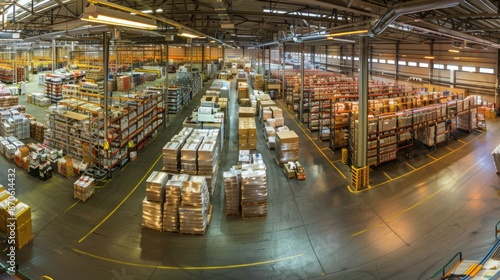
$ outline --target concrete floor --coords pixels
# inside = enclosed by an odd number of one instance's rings
[[[285,111],[285,123],[301,137],[299,158],[308,173],[306,181],[288,180],[272,158],[274,152],[267,149],[260,129],[258,147],[268,167],[268,188],[269,214],[267,218],[249,219],[223,215],[224,192],[220,175],[213,199],[213,216],[206,235],[199,236],[157,232],[141,228],[141,202],[145,195],[145,179],[152,170],[161,170],[161,147],[180,130],[183,120],[198,103],[193,101],[180,113],[170,119],[170,123],[139,155],[138,159],[125,166],[91,198],[84,204],[73,199],[72,184],[76,177],[68,180],[56,174],[48,182],[42,182],[17,168],[16,181],[20,200],[32,206],[34,241],[16,253],[20,270],[36,280],[46,274],[55,279],[350,279],[426,279],[444,265],[456,252],[461,251],[466,259],[480,259],[494,243],[494,225],[500,220],[500,182],[490,152],[500,143],[498,119],[488,120],[488,132],[465,134],[436,150],[415,150],[413,159],[401,158],[399,164],[390,161],[370,172],[371,189],[355,193],[348,189],[350,170],[339,161],[341,151],[333,153],[301,125],[291,118],[292,112]],[[236,99],[230,101],[230,117],[220,170],[228,170],[237,160]],[[0,183],[6,184],[7,169],[16,165],[0,156]],[[36,109],[28,107],[28,113]]]

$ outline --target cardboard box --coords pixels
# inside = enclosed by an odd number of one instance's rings
[[[247,118],[254,117],[255,113],[254,109],[251,107],[239,107],[239,117],[242,118],[242,117]]]
[[[247,141],[248,144],[251,145],[256,146],[257,142],[257,139],[255,138],[249,138]]]
[[[282,131],[276,133],[276,137],[279,138],[279,142],[284,143],[297,143],[299,142],[299,138],[297,134],[293,131]]]
[[[243,143],[245,144],[239,144],[238,148],[240,149],[238,150],[249,150],[249,146],[248,143]]]
[[[248,149],[251,150],[256,150],[256,143],[254,144],[250,144],[249,142],[248,147]]]

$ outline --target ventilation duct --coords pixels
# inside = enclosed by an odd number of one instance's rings
[[[439,0],[441,1],[433,0],[416,0],[418,1],[413,1],[395,4],[374,23],[371,29],[370,36],[376,36],[382,33],[390,24],[396,20],[399,16],[408,14],[426,11],[440,9],[453,7],[460,4],[465,0]]]

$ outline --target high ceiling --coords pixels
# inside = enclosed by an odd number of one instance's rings
[[[276,1],[254,0],[127,0],[111,0],[110,3],[137,10],[147,14],[166,19],[175,24],[158,23],[159,29],[152,32],[133,32],[129,29],[122,32],[124,37],[142,42],[153,41],[165,41],[165,34],[177,34],[177,26],[186,26],[218,40],[231,43],[238,46],[253,46],[279,40],[283,41],[312,42],[325,41],[328,34],[348,32],[359,30],[371,30],[380,17],[387,13],[383,32],[374,37],[377,42],[402,42],[423,43],[431,40],[456,44],[481,45],[500,48],[500,34],[499,1],[488,0],[446,1],[413,0],[409,1],[377,0],[314,0],[304,1],[296,0]],[[3,31],[20,32],[28,37],[65,30],[70,30],[82,25],[79,20],[89,2],[104,2],[103,0],[34,0],[8,0],[0,2],[5,17]],[[341,43],[358,35],[345,35],[337,37]],[[436,6],[445,2],[452,4],[442,8]],[[104,3],[96,3],[96,5],[107,5]],[[176,38],[181,41],[186,39]]]

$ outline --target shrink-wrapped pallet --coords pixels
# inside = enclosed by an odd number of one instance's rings
[[[204,234],[208,223],[209,194],[205,177],[201,176],[191,176],[188,182],[183,182],[181,193],[181,205],[179,208],[180,233],[199,234]]]
[[[235,172],[224,172],[223,177],[225,192],[225,215],[240,215],[240,192],[238,176]]]
[[[260,217],[267,215],[267,182],[266,169],[264,164],[246,164],[242,166],[241,179],[241,209],[243,218]]]
[[[146,196],[142,202],[143,212],[143,216],[142,227],[158,231],[162,231],[162,222],[163,218],[162,211],[162,202],[149,201]]]
[[[275,139],[276,159],[279,164],[298,160],[299,144],[299,139],[297,134],[293,131],[281,131],[276,133]]]
[[[146,181],[146,196],[149,201],[163,202],[164,198],[164,187],[168,180],[168,173],[163,172],[153,171]]]

